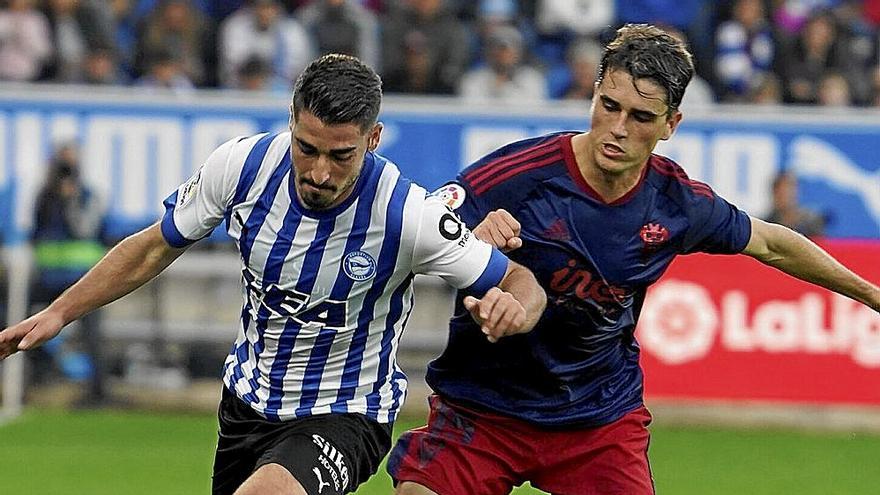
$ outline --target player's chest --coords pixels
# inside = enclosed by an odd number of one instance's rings
[[[656,281],[677,253],[687,227],[686,220],[647,201],[642,201],[611,207],[578,197],[556,195],[544,197],[539,195],[521,203],[515,216],[522,223],[523,249],[514,257],[525,260],[547,287],[563,287],[572,281],[600,280],[612,287],[631,288],[643,287]]]

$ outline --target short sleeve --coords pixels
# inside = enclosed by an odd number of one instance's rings
[[[241,139],[236,138],[225,143],[216,149],[198,171],[164,201],[166,210],[161,223],[162,233],[169,245],[176,247],[184,247],[210,234],[223,219],[228,205],[233,198],[238,177],[230,160],[235,143]]]
[[[437,275],[456,288],[480,296],[503,279],[509,260],[498,250],[476,238],[464,223],[438,196],[432,195],[425,198],[414,250],[413,272],[420,274]]]
[[[700,203],[695,209],[691,217],[691,225],[684,242],[684,253],[703,252],[715,254],[736,254],[741,252],[749,242],[751,234],[751,222],[748,215],[716,194],[712,194],[712,198],[700,197],[696,200]]]

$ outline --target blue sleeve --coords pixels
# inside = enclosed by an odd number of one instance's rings
[[[195,240],[191,240],[186,238],[182,235],[174,222],[173,215],[177,201],[178,191],[176,190],[171,195],[164,200],[163,204],[166,209],[161,222],[161,231],[167,243],[171,246],[177,248],[183,248],[195,242]]]
[[[748,215],[716,194],[711,199],[702,196],[694,197],[690,214],[690,227],[684,240],[683,253],[702,252],[716,254],[736,254],[741,252],[749,242],[751,234],[751,221]]]
[[[498,285],[504,277],[508,267],[509,259],[496,248],[492,248],[492,253],[485,269],[478,279],[468,287],[461,290],[461,292],[477,297],[481,297],[490,289]]]

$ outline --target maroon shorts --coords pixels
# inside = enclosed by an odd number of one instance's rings
[[[429,398],[431,408],[428,425],[403,433],[389,456],[388,471],[397,483],[407,481],[418,483],[442,495],[506,495],[516,486],[528,481],[535,487],[556,495],[653,495],[654,489],[647,453],[650,435],[647,427],[651,421],[651,414],[642,406],[610,424],[592,428],[547,429],[516,419],[491,413],[474,411],[448,402],[435,395]]]

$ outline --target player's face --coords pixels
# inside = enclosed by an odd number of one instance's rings
[[[371,129],[365,132],[355,123],[332,125],[326,124],[309,112],[303,110],[291,125],[292,140],[291,153],[295,177],[295,188],[300,201],[306,208],[323,209],[331,208],[339,204],[349,196],[360,174],[366,152],[375,150],[379,143],[382,125],[378,123]]]
[[[591,130],[589,134],[590,157],[595,166],[607,174],[639,173],[654,149],[658,141],[668,139],[673,133],[681,119],[681,112],[677,111],[669,116],[665,90],[651,80],[640,79],[633,85],[633,77],[625,70],[611,70],[596,87],[591,110]]]

